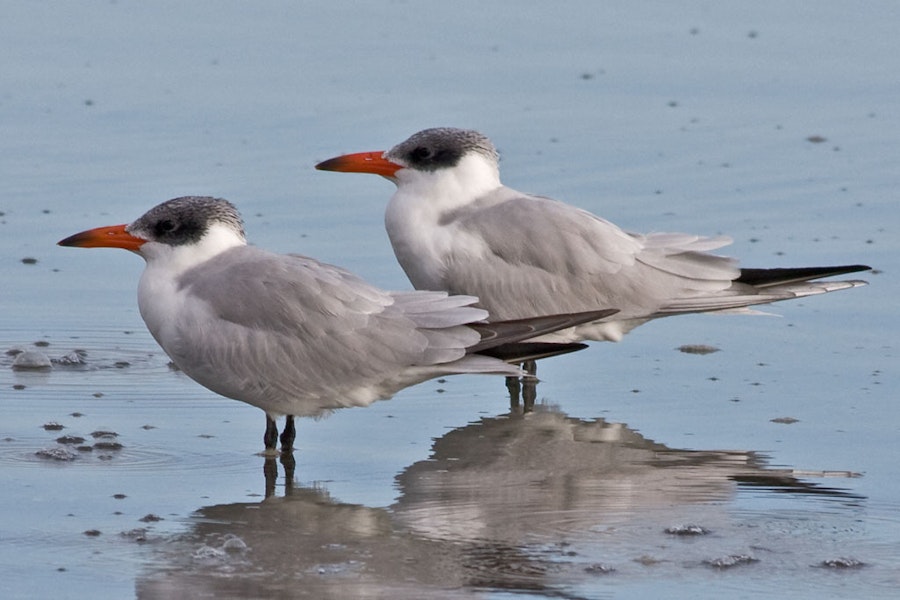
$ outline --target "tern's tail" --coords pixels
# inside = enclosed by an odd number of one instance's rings
[[[652,316],[653,318],[686,313],[721,311],[732,311],[746,307],[820,294],[867,285],[867,282],[860,280],[845,280],[839,281],[819,280],[824,277],[866,270],[871,268],[863,265],[850,265],[833,267],[789,268],[761,269],[743,269],[739,278],[735,280],[730,288],[707,296],[695,296],[676,299]]]

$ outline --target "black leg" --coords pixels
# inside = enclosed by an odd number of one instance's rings
[[[283,431],[280,437],[282,453],[290,453],[292,450],[296,435],[294,419],[293,415],[287,415]]]
[[[280,462],[284,470],[284,495],[290,495],[293,489],[293,485],[295,473],[296,463],[293,453],[289,451],[283,451],[280,455],[277,460],[274,454],[266,454],[263,467],[265,484],[265,498],[270,498],[275,496],[277,486],[278,474],[278,463]]]
[[[523,412],[528,413],[533,411],[536,397],[536,389],[538,381],[536,378],[528,376],[528,377],[523,378],[522,383],[523,408]]]
[[[265,487],[265,498],[269,498],[274,496],[275,492],[278,474],[278,469],[274,454],[267,454],[265,457],[263,471],[264,471]]]
[[[276,422],[267,413],[266,418],[266,428],[264,436],[264,443],[267,454],[274,454],[278,440],[278,431]]]
[[[508,376],[505,378],[507,387],[509,394],[511,411],[519,408],[520,394],[520,385],[518,377]]]
[[[525,413],[532,412],[536,398],[536,389],[538,381],[536,377],[536,361],[530,360],[523,363],[523,368],[527,374],[522,380],[522,392],[524,403],[523,409]]]
[[[285,495],[291,495],[293,485],[296,462],[292,451],[285,451],[283,450],[280,456],[280,461],[284,469],[284,475]]]

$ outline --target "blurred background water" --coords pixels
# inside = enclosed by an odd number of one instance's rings
[[[685,2],[453,3],[138,2],[4,3],[0,34],[0,350],[40,350],[57,362],[49,372],[12,371],[13,355],[0,354],[0,572],[7,597],[377,597],[751,597],[893,597],[900,582],[900,486],[895,458],[900,450],[896,341],[900,155],[898,6],[891,2],[794,4]],[[300,252],[349,268],[384,288],[408,289],[382,228],[383,210],[394,186],[376,178],[315,172],[315,162],[348,151],[386,149],[421,128],[446,125],[479,129],[496,141],[507,185],[574,203],[632,230],[732,235],[729,251],[749,267],[871,263],[870,287],[773,306],[780,317],[693,316],[656,321],[617,343],[543,363],[538,412],[512,415],[500,380],[462,376],[407,389],[391,401],[299,424],[295,477],[279,477],[276,496],[264,501],[260,411],[213,395],[175,371],[144,329],[134,300],[141,260],[126,253],[57,248],[55,241],[88,227],[129,222],[160,201],[187,193],[227,197],[242,210],[251,242],[278,252]],[[707,344],[722,350],[706,356],[679,353],[682,344]],[[78,349],[84,364],[59,364]],[[80,444],[55,442],[63,435],[85,438]]]

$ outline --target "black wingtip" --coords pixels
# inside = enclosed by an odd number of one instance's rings
[[[741,274],[735,281],[756,287],[764,287],[781,284],[807,281],[839,275],[871,270],[871,266],[856,264],[849,265],[818,267],[778,268],[763,269],[755,268],[745,268],[741,270]]]
[[[600,310],[544,316],[520,319],[482,323],[470,323],[469,326],[479,332],[482,338],[480,342],[466,349],[468,354],[481,353],[485,350],[505,344],[509,344],[534,338],[560,330],[599,320],[618,313],[618,309],[600,309]]]
[[[517,342],[498,346],[481,351],[476,354],[494,357],[509,363],[518,363],[530,360],[537,360],[567,354],[585,349],[589,345],[581,343],[553,343],[531,342]]]

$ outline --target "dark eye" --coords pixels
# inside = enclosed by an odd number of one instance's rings
[[[159,236],[165,234],[170,233],[176,229],[176,226],[174,222],[168,219],[163,219],[165,220],[158,221],[155,226],[154,229],[155,234]]]
[[[415,161],[422,161],[430,159],[434,155],[431,149],[427,147],[423,146],[417,146],[410,154],[411,158]]]

